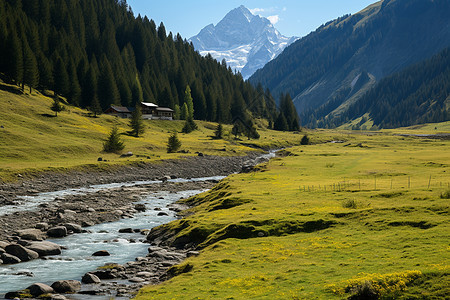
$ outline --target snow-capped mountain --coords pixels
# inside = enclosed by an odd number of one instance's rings
[[[273,59],[285,49],[289,45],[297,39],[296,37],[285,37],[278,32],[267,18],[253,14],[243,5],[231,11],[215,26],[211,24],[202,29],[199,34],[190,39],[197,51],[204,55],[210,54],[219,61],[226,60],[227,64],[233,70],[240,71],[245,80],[249,77],[257,70],[261,68],[268,62]]]

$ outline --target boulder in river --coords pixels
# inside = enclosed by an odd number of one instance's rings
[[[82,231],[82,227],[80,225],[72,223],[67,223],[62,225],[66,228],[69,233],[70,231],[74,233],[81,233]]]
[[[27,288],[30,292],[31,295],[36,297],[42,295],[42,294],[46,294],[53,293],[54,292],[53,288],[45,284],[41,283],[37,283],[33,284]]]
[[[119,233],[133,233],[133,229],[131,228],[121,228],[123,229],[119,229]]]
[[[17,231],[17,235],[23,239],[26,240],[37,241],[41,241],[45,239],[42,231],[38,229],[33,229],[26,229]]]
[[[57,226],[52,228],[51,228],[47,231],[47,235],[51,237],[59,238],[67,236],[68,232],[67,233],[67,228],[63,226]]]
[[[109,256],[111,255],[108,251],[104,250],[100,250],[92,254],[92,256]]]
[[[139,203],[140,204],[136,204],[134,208],[136,209],[134,210],[138,210],[136,211],[142,212],[146,211],[146,208],[145,204]]]
[[[94,274],[90,273],[86,273],[82,278],[82,282],[86,284],[100,283],[101,281],[99,277]]]
[[[1,256],[1,260],[2,259],[4,264],[13,264],[20,263],[21,261],[19,258],[13,255],[7,253],[3,253]]]
[[[31,260],[36,259],[40,256],[39,255],[38,253],[32,250],[26,248],[21,245],[17,244],[11,244],[6,247],[5,250],[7,253],[17,257],[18,258],[23,262]]]
[[[57,255],[61,254],[61,247],[58,245],[54,243],[47,241],[43,241],[41,242],[34,242],[27,246],[27,248],[34,251],[38,253],[40,257],[42,257],[52,255]]]
[[[55,292],[60,293],[75,293],[79,290],[81,289],[81,282],[76,280],[61,280],[54,282],[51,286]]]

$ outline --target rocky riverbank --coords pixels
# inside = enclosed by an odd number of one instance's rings
[[[162,179],[160,183],[102,190],[92,193],[59,197],[53,201],[39,205],[38,209],[31,211],[20,211],[0,216],[0,252],[8,255],[12,248],[21,246],[31,259],[42,258],[48,255],[29,249],[34,245],[45,243],[46,238],[89,230],[90,225],[114,221],[124,218],[133,218],[134,214],[146,208],[135,204],[142,196],[157,191],[168,191],[173,192],[194,189],[198,190],[211,188],[216,182],[210,181],[176,183],[167,181],[168,178],[192,178],[225,175],[239,171],[256,157],[256,153],[245,157],[223,157],[201,156],[178,160],[165,161],[155,164],[143,164],[122,167],[106,172],[91,172],[49,173],[32,179],[10,184],[0,184],[0,207],[18,202],[18,196],[34,195],[38,193],[107,183]],[[86,277],[97,276],[100,282],[83,285],[79,294],[105,294],[129,297],[144,285],[159,282],[168,276],[166,272],[170,267],[180,262],[190,255],[197,255],[194,251],[151,246],[148,255],[122,265],[109,265],[101,270],[94,270]],[[177,211],[184,208],[174,205],[169,209]],[[58,227],[61,233],[56,234]]]

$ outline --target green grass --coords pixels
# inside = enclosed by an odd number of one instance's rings
[[[179,246],[194,242],[201,251],[200,256],[190,258],[178,268],[186,272],[173,272],[179,275],[160,285],[147,287],[141,290],[137,299],[340,299],[349,297],[352,292],[350,285],[357,286],[368,281],[380,297],[395,298],[428,294],[440,299],[449,293],[449,280],[450,250],[448,242],[450,229],[448,199],[440,196],[448,190],[450,180],[450,141],[397,136],[394,130],[373,134],[351,134],[347,132],[317,130],[309,134],[315,145],[293,147],[289,150],[292,155],[274,159],[259,168],[260,172],[230,176],[209,192],[185,201],[195,205],[184,219],[175,221],[165,226],[176,233],[172,243]],[[326,141],[344,141],[344,143],[323,143]]]
[[[190,134],[178,134],[182,144],[181,149],[189,151],[191,154],[167,154],[166,150],[168,138],[172,131],[181,132],[183,121],[167,121],[161,120],[145,121],[146,131],[144,135],[138,138],[132,137],[126,133],[130,130],[129,121],[105,115],[95,118],[89,117],[88,112],[75,107],[66,106],[66,110],[53,117],[54,113],[49,109],[52,103],[51,99],[35,92],[31,94],[19,95],[0,90],[0,127],[0,158],[0,181],[14,180],[18,174],[29,175],[48,170],[58,170],[63,171],[74,168],[96,168],[105,169],[120,164],[142,161],[148,162],[164,159],[176,158],[201,152],[208,155],[242,155],[252,150],[247,144],[248,140],[235,141],[230,134],[231,126],[225,125],[225,140],[212,140],[217,124],[198,121],[199,129]],[[299,144],[301,136],[290,133],[276,132],[260,128],[261,140],[249,141],[253,146],[270,148],[285,146],[291,144]],[[129,158],[121,158],[116,154],[102,153],[103,144],[114,124],[117,124],[125,145],[124,153],[130,151],[136,155]],[[107,159],[107,163],[97,163],[98,156]]]

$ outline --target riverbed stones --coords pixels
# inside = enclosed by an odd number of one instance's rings
[[[11,243],[3,242],[5,241],[0,241],[0,248],[4,249],[4,248],[10,244]]]
[[[81,289],[81,282],[76,280],[61,280],[54,282],[51,286],[55,292],[64,294],[67,293],[74,293]]]
[[[41,241],[45,239],[44,237],[44,233],[41,230],[37,229],[23,229],[25,230],[21,230],[17,231],[17,235],[23,239],[27,240],[36,241]]]
[[[38,253],[40,257],[42,257],[52,255],[57,255],[61,254],[61,247],[57,244],[47,241],[44,241],[40,242],[34,242],[27,246],[27,248],[34,251]]]
[[[1,256],[1,260],[2,259],[4,264],[16,264],[21,262],[21,260],[17,257],[7,253],[3,253]]]
[[[38,253],[32,250],[26,248],[21,245],[17,244],[11,244],[6,247],[5,250],[7,253],[17,257],[18,258],[23,262],[31,260],[36,259],[40,256],[39,255]]]
[[[90,273],[86,273],[82,278],[82,283],[89,284],[96,284],[101,282],[100,278],[94,274]]]
[[[44,222],[40,222],[40,223],[35,224],[35,228],[38,229],[42,230],[43,231],[47,231],[49,227],[49,224]]]
[[[53,288],[45,284],[41,283],[34,283],[27,288],[29,291],[31,295],[36,297],[41,295],[44,294],[49,294],[54,292]]]
[[[67,233],[67,228],[63,226],[58,226],[50,228],[47,232],[47,235],[51,237],[59,238],[67,236],[68,232]]]

